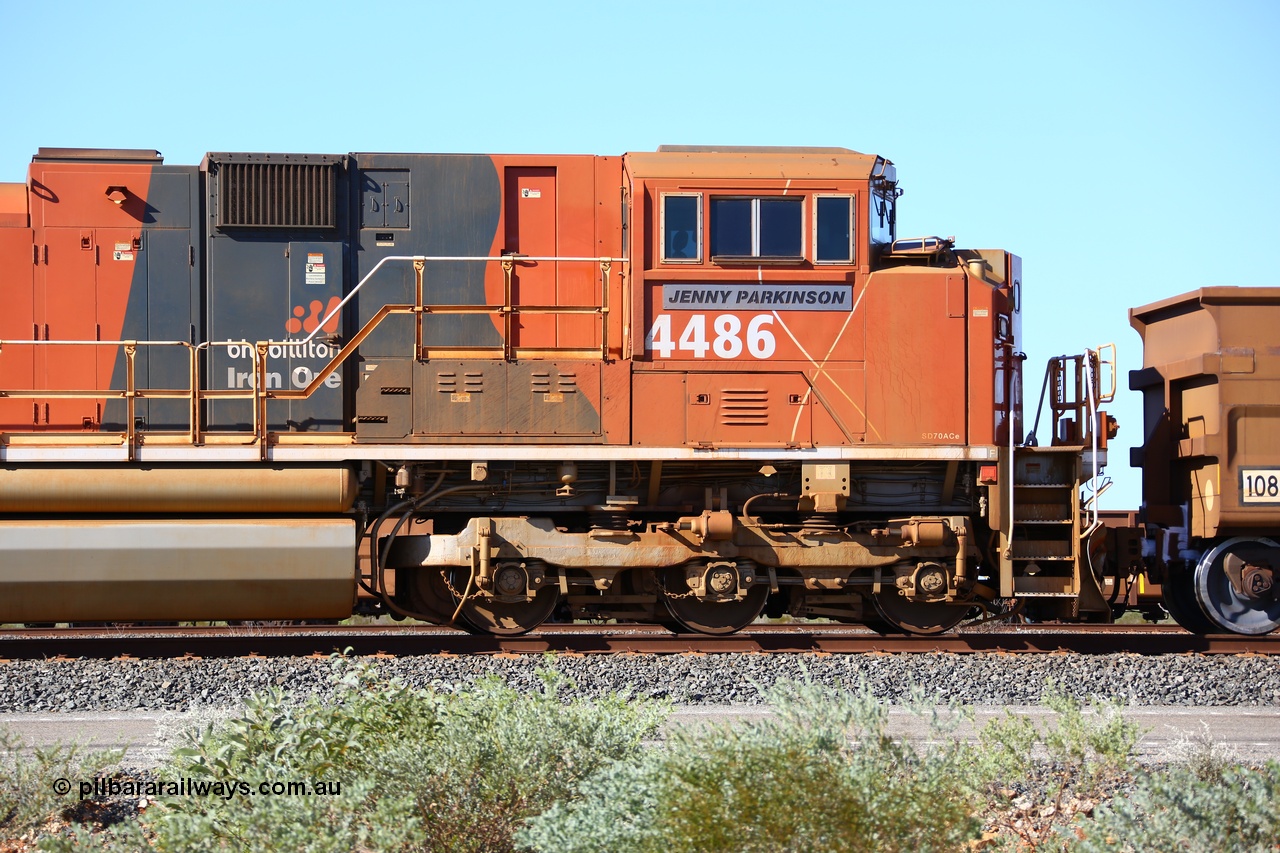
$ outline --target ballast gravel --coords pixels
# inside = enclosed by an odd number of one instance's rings
[[[1260,656],[1219,656],[1118,654],[1099,656],[1063,654],[1007,655],[933,653],[858,655],[797,654],[793,655],[731,654],[688,655],[430,656],[368,659],[382,677],[396,678],[409,686],[457,693],[484,677],[498,677],[520,691],[542,690],[541,670],[553,668],[569,678],[575,687],[561,692],[590,698],[618,691],[685,705],[763,705],[762,691],[780,682],[808,679],[835,688],[858,691],[864,684],[879,700],[896,705],[915,695],[927,701],[999,706],[1039,704],[1047,689],[1085,701],[1095,698],[1122,700],[1131,705],[1280,706],[1280,658]],[[334,694],[333,661],[320,658],[232,658],[206,659],[12,661],[0,663],[0,712],[65,712],[155,710],[185,711],[239,706],[251,693],[277,687],[298,702],[311,694],[327,698]]]

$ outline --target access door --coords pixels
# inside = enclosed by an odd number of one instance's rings
[[[31,262],[32,244],[32,230],[28,228],[0,228],[0,261],[6,269],[5,310],[0,313],[0,340],[30,340],[37,336],[34,301],[34,267]],[[27,391],[34,388],[35,354],[33,346],[6,344],[0,350],[0,388],[10,391]],[[29,431],[35,426],[37,406],[28,398],[0,399],[0,432]]]
[[[508,167],[505,171],[505,252],[532,258],[557,256],[558,252],[556,172],[555,167]],[[512,274],[511,305],[522,308],[555,306],[557,302],[557,266],[555,262],[517,259]],[[556,316],[550,313],[518,313],[511,320],[511,345],[521,350],[557,347]]]
[[[41,340],[91,342],[99,339],[97,312],[96,260],[99,249],[95,229],[49,228],[43,234],[37,278],[37,332]],[[77,344],[39,346],[36,353],[35,372],[38,387],[66,391],[89,391],[98,389],[96,346]],[[54,431],[96,430],[100,421],[99,401],[85,398],[55,397],[36,401],[35,412],[39,428]]]

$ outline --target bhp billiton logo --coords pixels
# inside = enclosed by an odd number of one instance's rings
[[[287,332],[291,334],[296,334],[304,331],[308,333],[315,331],[323,318],[333,311],[340,303],[342,299],[338,296],[331,296],[326,307],[320,300],[311,300],[310,305],[310,315],[302,319],[307,309],[300,305],[294,307],[293,312],[294,316],[287,321],[285,325]],[[335,314],[323,327],[323,331],[327,333],[336,333],[341,315]]]

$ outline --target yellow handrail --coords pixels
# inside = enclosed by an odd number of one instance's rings
[[[306,338],[277,341],[212,341],[195,344],[183,341],[0,340],[0,358],[5,346],[99,346],[123,347],[126,359],[125,389],[44,389],[0,390],[0,398],[41,399],[53,398],[126,400],[126,428],[121,437],[132,461],[140,441],[135,416],[137,399],[186,399],[189,403],[188,441],[194,446],[202,444],[205,432],[201,426],[200,409],[202,402],[219,399],[245,399],[253,401],[252,442],[259,446],[264,459],[269,441],[266,406],[269,399],[306,399],[316,392],[330,374],[344,363],[387,317],[402,314],[415,315],[415,358],[426,358],[431,350],[500,351],[503,359],[515,359],[521,351],[513,342],[514,317],[519,314],[576,314],[600,316],[600,348],[560,347],[537,347],[538,353],[558,353],[609,360],[608,331],[610,271],[614,263],[627,264],[626,258],[502,255],[497,257],[452,257],[396,256],[383,258],[338,305],[325,315]],[[272,348],[296,347],[309,343],[341,310],[385,262],[400,260],[412,262],[415,273],[415,302],[411,304],[384,304],[303,388],[271,390],[267,386],[267,364]],[[592,262],[600,265],[601,296],[599,305],[517,305],[512,300],[513,273],[517,262]],[[426,304],[423,299],[425,266],[428,261],[453,262],[457,261],[500,262],[504,272],[504,300],[502,305]],[[427,347],[422,336],[424,315],[487,314],[503,316],[503,343],[497,346]],[[137,388],[136,357],[140,347],[182,347],[188,350],[190,387],[186,389]],[[248,390],[204,388],[201,353],[216,347],[244,347],[253,358],[253,382]]]

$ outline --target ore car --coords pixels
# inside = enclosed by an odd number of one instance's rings
[[[915,632],[939,632],[977,615],[1108,620],[1097,502],[1080,504],[1081,487],[1096,482],[1113,424],[1103,412],[1106,352],[1054,361],[1052,442],[1024,447],[1021,402],[1023,284],[1020,258],[1002,249],[959,249],[953,239],[897,237],[898,175],[889,160],[841,148],[667,148],[619,156],[209,153],[198,167],[165,165],[156,151],[41,149],[24,184],[0,185],[0,266],[6,309],[0,317],[0,622],[339,619],[361,609],[501,634],[529,631],[548,619],[651,621],[698,632],[734,632],[763,614],[820,617]]]
[[[1144,339],[1143,368],[1130,373],[1130,387],[1143,393],[1145,432],[1143,448],[1135,449],[1131,464],[1142,469],[1143,507],[1139,520],[1146,535],[1142,566],[1161,586],[1165,607],[1181,625],[1195,632],[1268,633],[1280,625],[1280,609],[1274,572],[1280,564],[1280,355],[1275,330],[1280,327],[1280,288],[1208,287],[1130,310],[1131,323]]]

